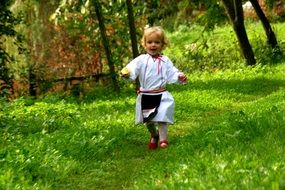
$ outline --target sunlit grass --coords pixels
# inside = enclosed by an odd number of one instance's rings
[[[120,96],[116,99],[79,102],[73,100],[45,99],[32,103],[25,99],[19,99],[1,109],[1,161],[0,182],[2,188],[11,189],[17,188],[60,189],[206,189],[214,188],[221,189],[252,189],[276,187],[280,189],[284,188],[285,172],[284,127],[285,121],[284,78],[283,74],[284,64],[274,67],[250,69],[243,68],[243,72],[222,71],[214,73],[199,73],[191,75],[189,84],[182,86],[173,86],[169,88],[176,101],[176,124],[169,127],[170,148],[163,150],[149,151],[146,145],[149,137],[144,126],[134,126],[134,112],[135,94],[127,94]]]

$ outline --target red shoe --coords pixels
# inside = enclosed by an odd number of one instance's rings
[[[169,144],[167,140],[162,140],[164,141],[160,141],[160,147],[163,148],[167,148]]]
[[[156,149],[158,146],[158,136],[154,137],[151,137],[148,145],[149,149]],[[154,141],[154,142],[151,141],[155,140]]]

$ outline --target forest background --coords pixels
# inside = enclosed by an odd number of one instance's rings
[[[161,25],[169,32],[173,32],[187,29],[191,33],[191,27],[202,26],[200,36],[195,39],[186,39],[184,55],[186,55],[184,60],[173,58],[177,65],[187,60],[187,70],[228,67],[233,66],[219,63],[218,59],[209,62],[203,52],[207,51],[208,45],[205,39],[215,27],[231,21],[237,38],[235,49],[242,53],[236,62],[244,61],[248,65],[264,62],[260,56],[254,54],[246,33],[243,15],[252,20],[261,20],[265,31],[268,45],[271,49],[268,57],[275,57],[280,46],[269,22],[281,22],[284,18],[284,1],[257,1],[251,0],[252,6],[242,1],[198,1],[176,0],[165,1],[161,0],[147,1],[65,1],[40,1],[32,0],[24,1],[18,0],[14,1],[5,0],[1,8],[1,15],[2,19],[0,53],[1,61],[0,65],[1,71],[0,79],[1,83],[1,95],[13,98],[25,95],[36,96],[50,92],[67,92],[79,96],[92,89],[98,84],[107,86],[112,85],[117,93],[120,88],[117,72],[132,58],[143,52],[139,42],[144,27],[154,25]],[[223,48],[227,52],[227,47]]]

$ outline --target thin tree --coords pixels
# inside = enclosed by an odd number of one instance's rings
[[[257,15],[261,21],[264,29],[266,33],[267,37],[267,44],[271,46],[271,48],[274,48],[278,46],[277,40],[275,35],[268,20],[265,15],[259,4],[257,0],[250,0],[251,3],[253,7],[254,8]]]
[[[107,59],[113,84],[114,90],[117,92],[121,91],[120,90],[117,80],[117,75],[115,71],[115,68],[113,59],[111,55],[111,50],[108,39],[107,40],[106,29],[104,23],[104,19],[102,15],[101,7],[97,0],[93,0],[93,4],[98,21],[103,44]]]
[[[256,62],[252,48],[248,39],[248,38],[244,24],[244,18],[242,6],[242,1],[240,0],[222,0],[228,16],[232,24],[240,45],[242,55],[243,55],[246,61],[247,65],[254,65],[257,63]]]
[[[133,11],[132,2],[131,0],[126,0],[127,7],[128,13],[128,18],[130,33],[131,42],[133,55],[133,58],[137,57],[139,54],[139,52],[137,44],[136,29],[134,15]]]
[[[137,41],[136,31],[135,22],[133,11],[132,3],[131,0],[126,0],[127,7],[128,11],[128,18],[130,33],[131,42],[133,55],[133,58],[137,57],[139,54],[139,52],[137,44],[138,44]],[[135,90],[137,91],[139,87],[139,82],[137,78],[136,81],[136,88]]]

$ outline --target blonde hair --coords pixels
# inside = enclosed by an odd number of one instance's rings
[[[145,29],[141,40],[141,43],[144,48],[146,47],[146,37],[153,33],[155,33],[159,35],[161,39],[162,45],[162,49],[164,49],[169,43],[164,31],[161,27],[157,26],[152,26],[154,27],[149,27]]]

